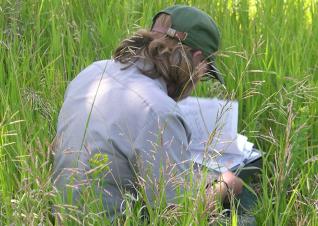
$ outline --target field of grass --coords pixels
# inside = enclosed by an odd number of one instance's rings
[[[258,205],[254,212],[258,225],[318,225],[318,0],[197,0],[181,1],[163,0],[153,1],[137,0],[133,1],[93,0],[0,0],[0,225],[23,225],[53,224],[49,219],[52,205],[59,207],[61,203],[52,186],[50,179],[52,163],[50,144],[55,134],[57,116],[62,103],[65,89],[69,81],[85,67],[96,60],[109,58],[113,50],[121,40],[141,27],[149,27],[152,15],[158,10],[175,3],[182,3],[192,5],[202,9],[212,16],[220,28],[222,36],[222,46],[217,63],[219,68],[225,76],[227,90],[221,92],[233,95],[239,102],[239,132],[247,136],[265,153],[263,171],[258,191]],[[207,215],[198,202],[190,202],[178,212],[165,212],[165,207],[154,208],[149,222],[156,225],[174,224],[181,225],[206,225]],[[87,208],[79,219],[66,214],[61,219],[63,225],[68,222],[98,225],[107,221],[101,213],[101,207],[97,205]],[[201,96],[211,96],[220,93],[221,88],[211,82],[198,86],[197,94]],[[144,224],[140,218],[137,204],[122,222],[128,225]],[[232,225],[236,225],[235,216],[232,216]],[[195,209],[196,213],[191,215],[187,214]]]

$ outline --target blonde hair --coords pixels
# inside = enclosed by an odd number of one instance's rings
[[[155,78],[162,77],[167,85],[168,95],[176,101],[188,96],[199,79],[198,75],[195,71],[195,67],[193,63],[192,56],[193,50],[189,47],[183,44],[178,40],[157,32],[145,30],[142,29],[138,31],[131,37],[122,41],[118,48],[114,51],[114,59],[124,64],[128,64],[126,68],[130,66],[140,59],[144,60],[154,66],[147,70],[139,68],[143,74],[151,78]],[[154,27],[159,26],[159,27],[168,28],[171,26],[171,19],[169,15],[162,13],[157,18],[154,24]]]

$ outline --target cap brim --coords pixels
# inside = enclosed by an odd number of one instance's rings
[[[224,84],[224,81],[223,77],[219,71],[215,66],[212,61],[211,63],[210,61],[209,65],[208,76],[209,76],[214,79],[216,79],[222,84]]]

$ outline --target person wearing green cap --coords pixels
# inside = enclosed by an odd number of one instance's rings
[[[72,191],[71,201],[74,205],[80,198],[84,189],[92,185],[96,196],[102,198],[103,205],[110,217],[124,212],[123,196],[127,193],[137,195],[139,188],[145,191],[145,202],[154,203],[159,194],[163,194],[168,203],[175,203],[177,190],[182,191],[188,186],[190,169],[199,170],[192,163],[189,148],[191,133],[177,104],[178,101],[188,96],[199,81],[214,78],[224,84],[223,78],[216,68],[214,60],[220,44],[220,33],[214,21],[204,12],[194,7],[176,5],[165,9],[155,15],[151,29],[138,31],[132,36],[122,41],[114,53],[113,59],[94,62],[80,73],[68,86],[63,105],[58,118],[57,135],[54,144],[55,153],[53,178],[55,186],[63,195],[67,201],[70,187]],[[210,175],[206,185],[206,200],[212,209],[217,196],[225,199],[230,189],[236,195],[242,191],[242,181],[231,172],[227,172],[220,176]],[[196,178],[198,185],[201,178]]]

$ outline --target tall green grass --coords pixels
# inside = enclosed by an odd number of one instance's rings
[[[110,57],[112,52],[121,39],[132,33],[140,27],[148,27],[151,22],[151,16],[161,8],[177,3],[189,4],[203,9],[213,17],[219,26],[222,34],[222,47],[218,59],[218,67],[225,76],[227,91],[222,90],[217,84],[208,83],[198,86],[197,94],[203,96],[218,95],[222,92],[239,100],[239,130],[246,135],[261,149],[265,152],[263,172],[257,190],[259,199],[255,214],[258,225],[318,225],[318,94],[318,11],[318,2],[314,0],[287,0],[283,1],[271,0],[222,0],[206,1],[202,0],[184,1],[114,1],[34,0],[16,1],[0,0],[0,9],[0,176],[0,224],[34,225],[42,223],[50,226],[51,206],[61,207],[61,201],[52,186],[50,179],[52,161],[50,144],[54,136],[57,117],[67,83],[82,69],[93,61]],[[165,206],[160,206],[151,212],[150,223],[157,224],[205,225],[208,218],[198,197],[192,202],[189,194],[188,200],[184,200],[182,209],[171,210]],[[55,224],[80,223],[100,224],[106,222],[105,216],[101,214],[101,204],[89,202],[89,193],[85,205],[86,209],[80,214],[74,210],[75,215],[68,212],[61,213],[60,222],[56,219]],[[149,223],[140,216],[141,202],[133,207],[129,201],[131,197],[127,196],[127,218],[115,220],[118,224],[137,225]]]

